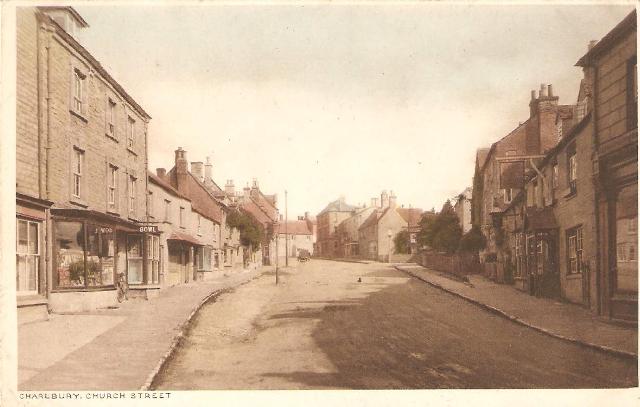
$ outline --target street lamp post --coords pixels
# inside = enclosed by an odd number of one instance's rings
[[[287,190],[285,190],[285,247],[286,251],[285,258],[285,267],[288,267],[288,247],[289,249],[288,242],[288,222],[287,201]]]

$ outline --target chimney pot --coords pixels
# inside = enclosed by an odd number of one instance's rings
[[[209,156],[207,156],[206,159],[206,163],[204,167],[205,171],[204,175],[205,179],[212,179],[212,167],[211,160]]]
[[[531,101],[534,101],[536,98],[536,92],[535,90],[531,90]]]
[[[588,50],[591,50],[598,42],[598,40],[591,40],[590,42],[589,40],[588,46]]]
[[[553,97],[553,91],[552,84],[549,84],[547,88],[548,90],[548,95],[549,97]]]
[[[159,178],[164,179],[164,178],[166,175],[166,169],[164,168],[156,168],[156,173]]]
[[[204,181],[204,166],[202,162],[191,162],[191,172],[198,180],[203,181]]]
[[[547,91],[546,86],[545,84],[541,84],[540,87],[540,98],[546,97],[547,95]]]

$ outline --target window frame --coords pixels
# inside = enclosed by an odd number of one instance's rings
[[[87,75],[79,68],[73,65],[72,70],[72,77],[70,101],[70,111],[81,117],[81,118],[86,120],[85,116],[86,112],[87,94],[87,88],[86,83]]]
[[[107,97],[107,110],[105,116],[105,134],[113,139],[117,141],[118,138],[117,133],[117,114],[116,110],[118,104],[111,97]]]
[[[36,295],[39,294],[40,288],[41,266],[41,226],[42,221],[37,221],[20,217],[16,217],[16,259],[19,263],[20,258],[24,258],[25,268],[32,264],[35,266],[34,275],[34,289],[20,290],[20,284],[18,284],[19,274],[19,266],[16,267],[16,296]],[[20,241],[20,230],[19,226],[20,222],[26,223],[26,228],[27,234],[26,239],[26,251],[21,253],[18,242]],[[30,225],[32,224],[36,225],[36,241],[35,243],[36,253],[29,253],[29,244],[31,241],[30,236],[31,230]],[[29,270],[26,270],[27,280],[29,275]],[[27,259],[33,258],[32,263]]]
[[[136,136],[135,131],[135,127],[136,121],[131,115],[127,115],[127,148],[132,151],[134,151],[135,145],[135,138]]]
[[[73,148],[72,177],[72,188],[71,192],[73,197],[78,199],[82,199],[83,191],[83,187],[84,161],[84,157],[85,151],[75,145]]]
[[[566,263],[567,267],[566,272],[567,275],[582,275],[582,263],[584,251],[583,244],[583,234],[582,225],[579,225],[566,230],[566,249],[567,247]],[[575,272],[573,267],[574,263],[575,261]]]
[[[136,214],[136,204],[137,178],[133,175],[129,173],[128,180],[128,211],[129,217],[135,218]]]
[[[567,157],[567,179],[568,185],[572,195],[577,192],[577,181],[578,177],[577,168],[578,165],[576,144],[574,143],[568,146],[566,151]]]
[[[107,170],[107,205],[108,211],[113,212],[117,212],[118,204],[117,206],[118,198],[118,173],[119,167],[111,163],[108,163]],[[113,196],[113,201],[110,200]]]

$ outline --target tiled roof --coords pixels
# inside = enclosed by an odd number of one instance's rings
[[[400,215],[408,224],[411,227],[415,227],[419,225],[423,210],[419,208],[396,208],[396,210]]]
[[[259,222],[265,226],[273,221],[256,203],[253,199],[249,198],[242,201],[242,209],[244,210],[252,216]]]
[[[191,201],[189,198],[182,194],[167,181],[161,178],[149,171],[148,172],[149,180],[162,188],[173,195],[181,198],[187,200]]]
[[[285,234],[285,230],[287,234],[302,235],[311,235],[312,231],[310,230],[306,221],[302,220],[296,220],[294,221],[290,221],[286,222],[286,228],[284,223],[278,225],[274,230],[280,234]]]
[[[185,233],[179,232],[175,232],[175,231],[171,233],[171,235],[166,239],[169,240],[174,240],[185,241],[195,245],[203,245],[197,238],[193,237],[192,236]]]
[[[379,218],[382,216],[383,212],[381,209],[375,209],[369,216],[362,224],[359,228],[359,230],[367,228],[376,224],[377,224]]]
[[[323,213],[330,212],[349,212],[353,211],[358,208],[357,207],[347,204],[341,199],[332,202],[327,205],[318,215],[325,214]]]

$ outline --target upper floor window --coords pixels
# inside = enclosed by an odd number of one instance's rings
[[[135,215],[136,205],[136,178],[132,176],[129,176],[129,211],[130,215]]]
[[[572,193],[575,193],[577,189],[576,180],[577,182],[577,157],[575,143],[567,149],[568,161],[568,183]]]
[[[201,234],[201,217],[198,213],[197,216],[197,234]]]
[[[107,120],[106,129],[106,134],[111,137],[116,138],[116,125],[115,127],[116,119],[116,104],[110,97],[108,100],[107,107],[106,122]]]
[[[129,116],[127,126],[128,126],[127,133],[127,146],[130,150],[134,148],[135,140],[135,120]]]
[[[504,203],[508,204],[509,203],[512,201],[513,197],[513,189],[509,188],[505,188],[507,189],[503,189],[504,197]]]
[[[170,211],[171,201],[165,199],[164,204],[164,221],[166,222],[170,222]]]
[[[72,74],[72,91],[71,110],[83,116],[86,112],[86,75],[82,73],[78,68],[74,68]]]
[[[517,151],[515,150],[508,150],[505,152],[505,156],[515,156],[517,153]]]
[[[179,226],[184,228],[185,227],[184,222],[184,215],[185,209],[184,207],[180,207],[179,210]]]
[[[150,217],[154,217],[154,210],[153,191],[148,191],[148,206],[147,204],[148,209],[148,213]]]
[[[79,199],[82,195],[82,183],[84,160],[84,152],[78,148],[74,148],[73,153],[73,181],[72,194]]]
[[[117,174],[118,168],[113,165],[109,165],[108,170],[108,186],[107,197],[108,205],[109,209],[113,210],[116,208],[117,184]]]

